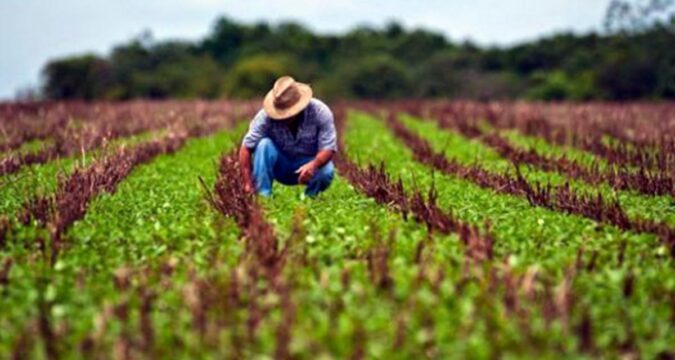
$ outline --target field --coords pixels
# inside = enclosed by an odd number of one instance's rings
[[[281,359],[526,358],[582,358],[671,359],[675,357],[675,103],[582,104],[435,102],[414,100],[383,103],[355,102],[331,104],[340,136],[340,152],[334,161],[339,172],[329,190],[315,199],[305,198],[300,187],[276,187],[272,199],[245,194],[234,152],[259,103],[227,101],[209,102],[48,103],[0,105],[0,359],[118,358],[277,358]]]

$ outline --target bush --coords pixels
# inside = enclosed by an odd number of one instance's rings
[[[378,99],[387,98],[406,97],[411,95],[411,82],[407,71],[403,64],[388,55],[377,55],[375,56],[367,57],[358,62],[354,67],[349,70],[346,80],[348,85],[347,87],[352,96],[369,99]]]
[[[595,86],[592,72],[587,72],[573,77],[561,71],[548,72],[550,73],[539,72],[534,74],[532,78],[535,85],[527,93],[527,97],[534,100],[554,101],[565,100],[573,100],[578,101],[591,99],[598,96]]]
[[[102,97],[111,81],[111,72],[110,65],[106,60],[93,55],[83,55],[49,62],[43,71],[43,75],[46,80],[43,90],[47,98],[54,99],[82,99],[89,100]]]
[[[607,98],[611,99],[622,100],[647,97],[653,95],[658,81],[657,69],[654,62],[650,61],[646,56],[639,56],[621,52],[613,54],[605,64],[598,70],[598,83]]]
[[[133,75],[133,81],[135,84],[135,91],[143,97],[156,98],[166,98],[170,97],[185,98],[213,98],[218,95],[221,81],[221,71],[213,59],[205,57],[203,58],[193,58],[173,63],[163,63],[154,70],[150,72],[138,72]]]
[[[267,92],[278,77],[291,73],[293,60],[289,57],[284,55],[260,55],[245,59],[236,64],[226,78],[225,85],[225,94],[232,97],[245,98],[261,97]]]

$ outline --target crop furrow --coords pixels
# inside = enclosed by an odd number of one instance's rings
[[[116,187],[136,166],[150,161],[160,154],[172,153],[182,147],[189,138],[205,136],[214,132],[231,122],[232,118],[228,116],[217,121],[194,124],[188,127],[181,127],[157,140],[143,142],[130,148],[122,147],[111,155],[105,155],[99,160],[85,167],[77,168],[66,177],[60,178],[53,195],[38,195],[27,199],[16,217],[26,226],[34,219],[41,226],[49,228],[53,241],[53,246],[60,244],[62,236],[72,223],[82,218],[86,212],[89,201],[94,198],[102,191],[114,192]],[[2,226],[0,230],[0,235],[6,234],[9,230],[9,226]]]
[[[617,190],[632,190],[643,194],[652,196],[667,195],[675,196],[675,181],[672,175],[664,171],[652,170],[642,167],[637,170],[630,170],[622,166],[610,165],[606,169],[602,169],[597,161],[590,166],[585,166],[565,155],[555,156],[543,155],[533,149],[526,150],[513,145],[504,137],[494,132],[487,134],[470,121],[453,118],[452,120],[438,118],[437,121],[441,127],[451,129],[470,139],[476,139],[493,149],[503,157],[516,165],[524,164],[533,166],[544,171],[557,172],[565,175],[570,178],[580,180],[595,185],[604,183]]]
[[[594,105],[574,107],[543,104],[454,102],[448,103],[426,104],[419,102],[408,102],[395,107],[402,111],[419,116],[439,119],[443,121],[465,123],[469,120],[476,121],[484,120],[497,129],[514,129],[525,135],[539,137],[553,144],[575,147],[599,156],[614,165],[635,167],[661,171],[671,175],[675,168],[675,142],[670,135],[673,129],[672,110],[669,106],[651,107],[639,104],[631,106],[617,105]],[[606,136],[616,140],[611,142],[606,141]]]
[[[477,137],[480,141],[494,149],[503,157],[517,165],[524,164],[531,165],[544,171],[559,172],[571,178],[581,180],[593,185],[605,183],[617,190],[630,190],[653,196],[666,195],[675,196],[675,183],[672,176],[663,171],[651,171],[643,167],[636,171],[632,171],[620,166],[611,166],[602,171],[597,161],[590,167],[584,166],[564,155],[556,157],[539,154],[533,149],[528,150],[520,149],[510,144],[508,140],[498,134],[494,133]]]
[[[36,152],[30,152],[23,154],[9,154],[0,161],[0,176],[16,173],[24,166],[47,163],[58,157],[71,156],[81,152],[85,152],[99,147],[107,141],[123,137],[138,135],[142,132],[156,130],[157,126],[140,126],[133,129],[120,129],[112,131],[94,131],[82,134],[78,140],[74,139],[72,134],[58,134],[55,138],[55,144],[44,147]]]
[[[28,224],[31,220],[36,220],[39,224],[49,227],[55,249],[61,246],[62,235],[76,221],[84,217],[89,202],[103,191],[113,193],[117,186],[136,166],[150,161],[157,156],[164,153],[173,153],[185,143],[187,135],[176,135],[172,134],[161,139],[143,143],[130,149],[122,148],[112,155],[103,158],[84,168],[78,168],[69,176],[60,180],[56,193],[50,198],[41,197],[29,200],[24,207],[21,217],[24,224]]]
[[[382,164],[378,167],[372,164],[363,169],[342,156],[336,162],[336,166],[342,175],[357,189],[380,204],[391,206],[399,212],[406,218],[411,213],[415,221],[425,224],[430,232],[438,232],[444,234],[457,233],[465,246],[468,256],[476,260],[484,260],[491,259],[493,255],[494,240],[487,227],[482,231],[476,226],[456,219],[451,213],[441,210],[437,205],[435,188],[430,188],[427,198],[419,191],[413,191],[411,195],[407,195],[400,180],[396,182],[391,180]]]
[[[209,203],[225,216],[233,218],[241,229],[245,239],[246,250],[254,255],[260,265],[270,279],[276,278],[280,273],[285,260],[286,249],[281,249],[272,225],[265,221],[264,211],[256,200],[255,195],[245,192],[241,172],[234,152],[221,157],[218,176],[212,192],[208,196]]]
[[[402,140],[413,153],[416,160],[446,174],[468,180],[484,188],[489,188],[499,192],[526,198],[531,205],[586,217],[601,223],[611,224],[623,230],[628,230],[640,233],[653,233],[660,237],[663,243],[669,247],[673,256],[675,256],[675,230],[664,223],[658,223],[643,219],[630,219],[616,199],[604,199],[601,194],[579,194],[573,191],[568,184],[560,186],[544,185],[537,183],[530,184],[520,173],[516,166],[516,176],[491,172],[476,165],[465,165],[447,158],[444,154],[435,152],[427,141],[408,129],[396,117],[390,117],[387,122],[395,135]]]
[[[66,244],[64,237],[67,231],[75,221],[83,219],[91,201],[103,192],[114,193],[117,187],[133,170],[137,166],[149,162],[160,155],[173,153],[182,147],[190,137],[202,136],[216,130],[210,125],[196,127],[192,129],[166,135],[162,139],[148,141],[129,148],[122,147],[112,154],[106,155],[86,167],[76,169],[67,177],[63,177],[59,180],[56,192],[50,197],[39,196],[26,202],[23,213],[19,217],[25,226],[35,222],[38,226],[48,229],[51,240],[48,248],[40,237],[35,240],[39,242],[48,267],[55,268],[60,255]],[[55,329],[50,316],[42,316],[43,312],[50,313],[54,303],[50,301],[39,304],[41,326],[43,330],[41,334],[46,345],[55,341],[51,334]],[[44,280],[46,285],[53,281],[53,277]]]
[[[550,143],[561,145],[570,145],[601,157],[612,164],[622,166],[632,166],[666,172],[672,172],[675,165],[675,141],[662,136],[666,134],[660,134],[661,137],[643,141],[631,140],[627,137],[622,135],[622,131],[615,130],[611,131],[591,128],[583,132],[574,132],[566,128],[551,125],[551,122],[541,117],[530,117],[525,123],[514,126],[506,125],[497,121],[490,121],[490,124],[502,129],[510,129],[515,128],[522,133],[529,136],[535,136],[543,138]],[[614,143],[607,143],[603,138],[608,134],[621,141]]]
[[[111,155],[106,156],[86,167],[75,169],[69,176],[60,179],[56,191],[53,196],[39,196],[28,200],[24,203],[23,210],[19,215],[21,222],[27,225],[34,219],[40,225],[49,228],[53,246],[52,261],[55,261],[59,249],[62,245],[62,237],[66,230],[76,221],[83,218],[86,212],[89,202],[101,192],[113,193],[118,185],[137,166],[150,161],[161,154],[173,153],[184,145],[187,139],[191,137],[203,136],[216,130],[218,126],[211,124],[204,126],[200,126],[178,133],[171,133],[158,140],[153,140],[142,143],[128,149],[123,147]]]
[[[75,155],[98,148],[109,140],[161,129],[184,128],[188,129],[212,126],[228,122],[231,114],[246,114],[252,111],[250,103],[217,102],[211,103],[185,103],[176,101],[166,104],[147,102],[132,102],[119,105],[104,103],[37,104],[33,106],[9,105],[0,109],[0,116],[4,121],[0,130],[7,133],[9,138],[0,148],[14,149],[29,139],[51,138],[54,142],[37,151],[21,154],[7,154],[0,159],[0,176],[15,173],[25,166],[45,163],[59,157]]]
[[[275,358],[287,358],[290,352],[291,332],[292,325],[295,320],[295,306],[291,298],[293,275],[283,276],[283,270],[289,259],[289,242],[281,245],[276,235],[273,225],[267,221],[263,209],[256,199],[256,195],[245,191],[236,151],[221,156],[218,176],[211,192],[202,179],[202,184],[207,190],[207,201],[217,210],[224,215],[234,219],[241,231],[245,245],[244,266],[253,282],[248,288],[249,302],[249,316],[247,322],[249,342],[255,343],[257,329],[268,313],[277,307],[281,312],[282,320],[276,331]],[[281,299],[279,305],[268,305],[261,302],[261,298],[268,292],[273,293]],[[266,281],[268,286],[261,290],[257,285],[258,281]]]
[[[441,210],[437,203],[437,194],[434,188],[430,188],[426,198],[419,190],[414,190],[409,196],[404,188],[401,180],[393,181],[387,174],[383,163],[378,167],[370,163],[366,168],[362,168],[350,161],[343,149],[343,154],[337,157],[335,162],[339,172],[357,189],[380,204],[391,206],[406,218],[410,213],[415,221],[425,224],[430,232],[436,231],[444,234],[457,233],[465,246],[470,257],[480,260],[492,259],[494,240],[487,226],[483,231],[476,226],[456,219],[451,213]],[[337,111],[336,120],[340,133],[343,132],[345,120],[343,111]],[[344,143],[340,146],[344,149]]]

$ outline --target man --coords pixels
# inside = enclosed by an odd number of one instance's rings
[[[242,170],[244,184],[246,191],[251,192],[255,189],[261,195],[269,197],[272,193],[272,185],[274,180],[286,185],[306,184],[305,195],[312,197],[327,189],[333,179],[334,169],[331,159],[337,151],[337,139],[332,111],[320,100],[312,98],[312,90],[309,85],[297,82],[291,76],[283,76],[276,81],[273,87],[264,98],[263,107],[254,118],[240,148],[239,159]]]

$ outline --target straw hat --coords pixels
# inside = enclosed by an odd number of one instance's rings
[[[295,81],[291,76],[283,76],[276,80],[273,87],[266,95],[263,102],[263,107],[268,116],[275,120],[283,120],[298,114],[306,108],[312,98],[313,91],[309,85]]]

